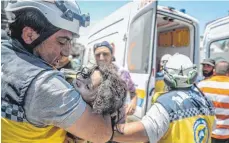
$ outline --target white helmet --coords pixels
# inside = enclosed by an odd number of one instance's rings
[[[90,21],[90,16],[85,14],[81,15],[80,10],[77,3],[75,1],[71,1],[67,0],[66,1],[62,0],[63,1],[57,0],[13,0],[9,1],[7,6],[5,9],[7,17],[10,23],[15,21],[15,15],[14,13],[20,10],[30,8],[38,10],[44,15],[51,24],[61,29],[64,29],[73,33],[76,38],[80,37],[79,36],[79,30],[80,26],[84,26],[85,27],[89,25]]]
[[[186,55],[179,54],[177,53],[171,57],[165,65],[164,72],[164,80],[167,85],[172,88],[180,88],[191,87],[195,80],[197,76],[197,71],[196,67],[192,62],[189,57],[185,56]]]
[[[160,66],[164,66],[168,61],[171,56],[170,54],[166,54],[162,56],[160,62]]]

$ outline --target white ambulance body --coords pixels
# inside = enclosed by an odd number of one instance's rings
[[[141,2],[130,2],[125,5],[98,23],[91,31],[89,35],[84,58],[84,65],[91,66],[95,64],[95,61],[93,53],[93,45],[100,42],[105,41],[111,42],[115,44],[115,48],[114,55],[116,59],[116,63],[129,71],[136,86],[138,98],[138,105],[135,114],[131,117],[134,119],[139,119],[144,116],[151,105],[151,98],[150,91],[153,91],[155,84],[155,75],[157,71],[160,58],[165,54],[171,54],[180,53],[189,56],[194,63],[198,64],[199,60],[199,25],[196,19],[182,12],[169,7],[157,6],[157,2],[139,3]]]
[[[212,58],[217,60],[222,59],[229,61],[229,22],[229,16],[227,16],[213,21],[207,24],[205,29],[203,42],[205,53],[205,58]]]

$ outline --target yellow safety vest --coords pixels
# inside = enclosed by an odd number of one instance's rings
[[[64,130],[57,127],[52,126],[48,126],[43,128],[36,127],[27,122],[18,122],[11,120],[9,120],[5,118],[1,118],[2,134],[1,138],[1,142],[4,143],[63,143],[65,139],[66,133]]]
[[[167,111],[169,114],[170,120],[170,124],[169,128],[166,133],[160,140],[158,143],[211,143],[211,134],[214,123],[215,117],[214,108],[212,103],[204,98],[204,96],[202,96],[197,92],[193,92],[193,93],[195,97],[200,99],[199,102],[192,102],[195,100],[192,100],[193,96],[192,96],[187,95],[190,94],[190,89],[189,91],[181,92],[177,94],[177,91],[168,92],[159,96],[156,100],[156,102],[160,103]]]

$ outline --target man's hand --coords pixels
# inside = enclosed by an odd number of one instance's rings
[[[126,115],[133,115],[135,113],[137,102],[137,96],[133,97],[129,105],[127,106],[126,111]]]
[[[91,77],[91,81],[94,88],[98,87],[101,83],[102,79],[102,75],[101,75],[100,71],[96,70],[92,73]]]
[[[119,132],[117,132],[114,134],[113,141],[120,142],[130,143],[143,142],[148,142],[149,140],[149,139],[143,124],[139,121],[138,122],[134,122],[123,124],[118,124],[116,127]]]

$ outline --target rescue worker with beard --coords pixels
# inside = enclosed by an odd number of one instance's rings
[[[215,62],[214,60],[209,58],[210,59],[203,59],[205,60],[201,63],[203,67],[202,68],[202,74],[204,77],[204,79],[210,78],[213,74],[214,70]]]

